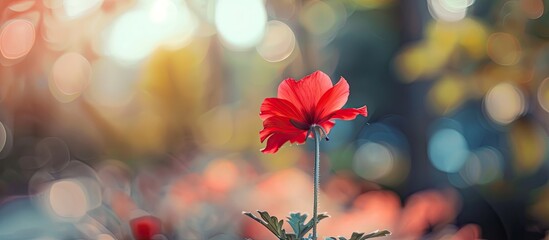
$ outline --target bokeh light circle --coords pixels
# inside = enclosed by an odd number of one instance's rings
[[[32,0],[28,0],[24,1],[19,1],[12,4],[7,8],[9,9],[16,12],[24,12],[28,10],[35,5],[36,1]]]
[[[533,19],[537,19],[544,15],[544,11],[545,5],[543,0],[522,0],[521,2],[520,0],[522,10],[526,15],[528,18]]]
[[[549,112],[549,77],[547,78],[545,78],[541,83],[538,88],[537,97],[539,103],[542,108],[547,112]]]
[[[503,171],[503,157],[501,153],[496,149],[491,147],[483,147],[473,152],[470,156],[467,161],[459,172],[459,174],[467,184],[471,185],[478,184],[487,184],[502,177]]]
[[[359,164],[360,161],[368,163],[371,160],[373,165],[377,165],[377,169],[378,173],[368,174],[370,172],[355,173],[359,176],[370,175],[370,177],[362,177],[374,180],[372,176],[378,174],[375,179],[376,182],[392,186],[396,186],[406,179],[410,171],[409,144],[405,136],[398,127],[392,125],[397,122],[403,121],[402,117],[395,115],[389,115],[375,123],[369,124],[364,127],[359,136],[357,149],[353,148],[349,148],[349,154],[354,154],[350,164]],[[344,156],[333,159],[333,166],[340,168],[345,167],[340,162],[344,159],[348,158],[346,152]],[[372,157],[371,153],[364,152],[369,148],[374,149],[380,159],[375,160],[367,159]],[[348,133],[344,136],[350,139],[352,132],[352,125],[348,123]],[[359,168],[354,171],[361,171]],[[366,169],[370,166],[364,166]]]
[[[282,22],[278,21],[271,21],[267,23],[265,36],[261,44],[257,46],[257,50],[260,55],[267,61],[272,62],[277,62],[282,61],[290,56],[293,51],[294,51],[296,42],[295,36],[292,30],[289,26]]]
[[[101,206],[103,198],[98,176],[94,169],[88,165],[80,161],[73,160],[68,163],[65,169],[62,170],[60,174],[58,174],[60,178],[65,179],[70,179],[79,185],[83,190],[86,194],[86,206],[88,211]]]
[[[326,40],[330,40],[341,26],[346,22],[347,16],[346,8],[338,1],[326,1],[317,0],[313,1],[310,1],[305,4],[299,14],[299,21],[308,32],[314,35],[316,35]]]
[[[306,6],[304,8],[301,14],[301,21],[305,28],[310,32],[317,35],[322,34],[330,30],[335,25],[336,21],[336,14],[333,8],[328,4],[323,1],[312,1]]]
[[[87,15],[88,14],[93,11],[98,9],[102,4],[104,0],[63,0],[63,7],[65,15],[69,18],[76,18]]]
[[[3,57],[7,59],[18,59],[27,55],[30,51],[34,44],[35,40],[35,32],[34,25],[30,21],[22,19],[18,19],[6,22],[2,28],[0,34],[0,51]]]
[[[262,0],[218,0],[215,9],[215,24],[222,39],[226,46],[234,50],[245,50],[255,46],[262,40],[265,30],[267,20],[267,16],[264,4]]]
[[[89,83],[91,76],[91,65],[87,59],[81,55],[77,53],[71,52],[73,53],[67,53],[63,55],[57,59],[53,66],[52,73],[52,79],[56,87],[62,94],[67,95],[75,95],[79,94],[86,88]]]
[[[428,146],[428,155],[434,167],[443,172],[452,173],[459,171],[467,159],[469,154],[468,144],[465,138],[461,133],[454,129],[444,128],[435,132],[430,138]]]
[[[472,5],[474,2],[473,0],[428,0],[428,9],[432,17],[438,20],[446,21],[451,22],[459,21],[465,18],[468,7]]]
[[[4,125],[0,121],[0,152],[2,152],[7,142],[8,137],[6,129]]]
[[[390,173],[393,167],[395,159],[390,149],[382,144],[373,142],[367,142],[358,148],[353,158],[353,169],[357,175],[369,180],[375,180],[381,178]]]
[[[86,193],[82,186],[77,181],[71,180],[61,180],[53,183],[50,188],[49,193],[49,202],[52,212],[59,217],[65,218],[78,219],[84,216],[88,209],[88,202]]]
[[[508,33],[498,32],[490,35],[487,41],[487,54],[491,60],[498,64],[506,66],[517,64],[520,59],[522,54],[521,46],[519,42],[516,37]]]
[[[232,161],[224,159],[219,159],[221,160],[216,160],[210,163],[204,171],[204,179],[207,185],[216,191],[223,192],[228,191],[235,186],[238,180],[240,174],[238,169],[236,165]]]
[[[526,107],[525,104],[525,99],[523,95],[519,89],[512,85],[508,83],[500,83],[494,87],[489,91],[485,97],[484,104],[485,109],[489,117],[494,121],[500,124],[504,125],[512,122],[524,112]]]

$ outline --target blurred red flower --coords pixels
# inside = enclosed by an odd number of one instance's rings
[[[154,236],[161,233],[161,224],[160,219],[152,216],[141,216],[143,217],[136,218],[130,221],[131,230],[135,240],[152,240]]]
[[[346,80],[341,76],[339,82],[333,85],[330,78],[324,73],[319,70],[309,75],[298,81],[290,78],[285,80],[279,85],[277,98],[266,98],[262,104],[260,110],[260,116],[263,121],[263,125],[264,129],[260,131],[260,139],[262,143],[267,139],[267,146],[261,151],[265,153],[275,153],[285,143],[289,141],[292,143],[304,143],[306,139],[309,129],[314,125],[319,125],[328,133],[335,124],[334,119],[350,120],[354,119],[357,115],[367,116],[367,110],[366,106],[359,108],[353,108],[341,109],[348,100],[349,92],[349,86]]]

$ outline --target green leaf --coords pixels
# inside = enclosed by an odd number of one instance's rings
[[[295,234],[286,234],[286,238],[284,239],[289,240],[299,240]]]
[[[381,230],[377,230],[375,231],[365,235],[362,233],[353,232],[352,236],[348,240],[363,240],[371,238],[387,236],[391,235],[391,234],[388,230],[384,230],[380,231]],[[337,237],[330,237],[326,239],[329,240],[347,240],[347,239],[343,237],[335,238]]]
[[[365,233],[361,233],[353,232],[351,238],[348,240],[360,240],[363,238],[361,238],[364,234]]]
[[[383,231],[377,230],[375,231],[370,233],[363,236],[360,240],[364,240],[366,239],[378,237],[382,237],[391,235],[391,232],[387,230],[381,230]]]
[[[270,216],[269,212],[263,211],[257,211],[260,215],[262,219],[261,219],[257,217],[251,213],[247,212],[243,212],[243,214],[253,219],[258,222],[264,226],[270,231],[278,238],[282,240],[286,240],[287,238],[285,231],[282,227],[284,222],[283,220],[280,220],[280,222],[276,216]]]
[[[283,220],[278,221],[280,220],[275,216],[270,216],[268,212],[264,211],[258,211],[258,212],[263,219],[267,223],[266,227],[278,237],[281,239],[285,239],[285,233],[283,229],[282,230]]]
[[[286,219],[289,219],[287,221],[292,228],[294,232],[296,235],[297,239],[302,239],[305,233],[302,233],[305,227],[305,224],[304,224],[307,217],[307,215],[306,214],[296,213],[290,213],[290,216]]]
[[[313,218],[311,218],[307,224],[306,224],[302,230],[298,235],[298,237],[302,238],[308,232],[312,229],[314,224],[313,222]],[[318,221],[319,222],[323,219],[327,218],[330,216],[324,213],[321,213],[317,215]]]

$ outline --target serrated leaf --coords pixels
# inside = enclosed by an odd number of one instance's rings
[[[361,240],[363,235],[365,234],[363,233],[361,233],[353,232],[351,238],[348,240]]]
[[[366,239],[378,237],[382,237],[391,235],[391,232],[387,230],[381,230],[383,231],[377,230],[375,231],[370,233],[363,236],[360,240],[364,240]]]
[[[311,218],[308,223],[304,226],[303,230],[298,234],[298,237],[302,237],[313,228],[313,218]],[[330,216],[324,213],[321,213],[317,215],[318,221],[319,222],[323,219],[327,218]]]
[[[292,228],[298,239],[304,238],[303,237],[305,233],[302,233],[303,229],[305,228],[305,224],[304,224],[307,217],[307,215],[306,214],[296,213],[290,213],[290,215],[287,219],[287,221]]]
[[[286,234],[284,229],[282,229],[283,224],[283,220],[278,221],[280,220],[275,216],[270,216],[269,212],[263,211],[257,211],[260,215],[262,219],[261,219],[257,217],[251,213],[247,212],[243,212],[243,214],[250,217],[258,222],[264,226],[270,231],[278,238],[282,240],[286,240]]]
[[[284,239],[289,240],[298,240],[297,236],[294,234],[286,234],[286,238]]]
[[[387,236],[391,235],[391,232],[387,231],[389,230],[385,230],[379,231],[381,230],[377,230],[368,234],[364,235],[364,233],[353,232],[351,238],[347,239],[344,237],[335,238],[337,237],[330,237],[326,239],[328,240],[363,240],[371,238]]]
[[[284,221],[282,220],[279,221],[277,217],[275,216],[270,216],[269,212],[263,211],[258,211],[258,212],[262,218],[266,221],[267,225],[266,227],[272,232],[280,239],[284,239],[285,237],[285,232],[282,228]]]

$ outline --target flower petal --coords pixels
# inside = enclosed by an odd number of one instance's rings
[[[319,100],[317,106],[316,104],[316,109],[315,120],[318,121],[325,118],[327,116],[340,109],[344,106],[348,99],[349,93],[349,86],[346,80],[342,76],[338,83],[337,83],[325,93]]]
[[[285,99],[293,103],[297,108],[301,110],[303,114],[312,113],[318,101],[333,85],[328,75],[320,71],[316,71],[300,80],[296,81],[290,78],[285,80],[279,85],[278,92],[278,98]]]
[[[265,120],[263,124],[264,125],[264,129],[260,131],[260,137],[261,143],[267,139],[267,144],[265,148],[260,151],[267,153],[274,153],[284,144],[289,141],[292,143],[304,143],[306,138],[306,131],[297,128],[291,123],[289,118],[277,116],[273,116]]]
[[[289,118],[299,122],[303,122],[305,121],[302,114],[300,112],[290,101],[284,99],[276,98],[266,98],[263,102],[260,108],[260,116],[262,120],[266,119],[273,116],[281,116]]]
[[[364,107],[356,108],[351,108],[341,109],[336,111],[328,117],[330,118],[328,119],[335,119],[350,120],[355,119],[357,115],[361,115],[366,117],[368,113],[367,110],[367,106],[362,106]]]
[[[320,125],[324,130],[327,133],[325,134],[329,134],[331,130],[335,125],[335,122],[333,121],[326,121],[320,124]]]
[[[305,142],[305,138],[306,132],[302,132],[300,133],[290,134],[280,133],[276,133],[272,135],[268,138],[266,147],[260,151],[264,153],[276,153],[285,143],[289,141],[292,143],[303,143]]]
[[[264,142],[267,138],[276,133],[289,134],[296,134],[306,132],[306,130],[299,129],[291,123],[290,119],[286,117],[277,116],[273,116],[264,120],[263,125],[264,129],[260,131],[260,142]]]

